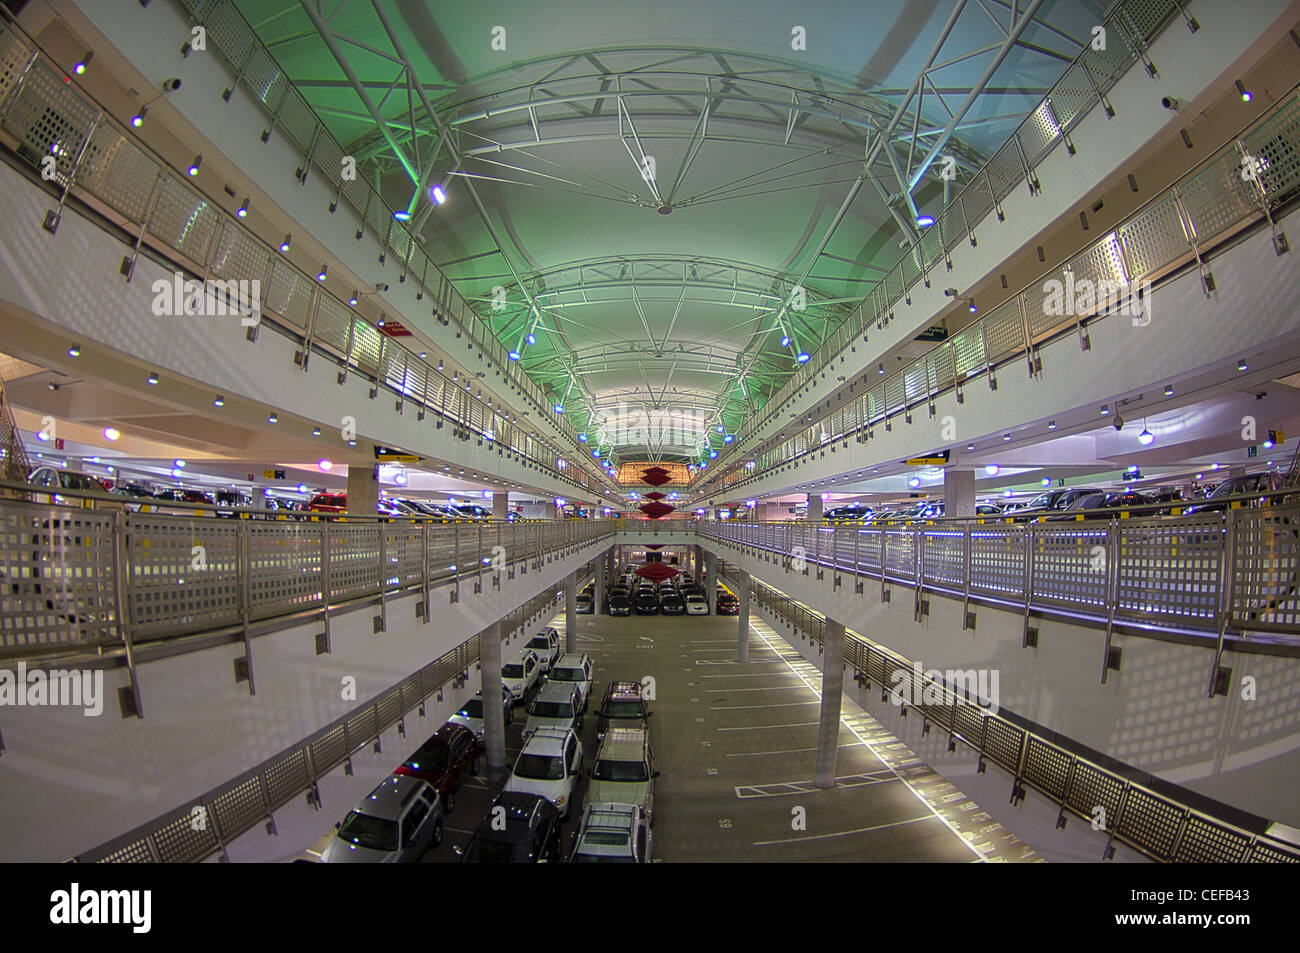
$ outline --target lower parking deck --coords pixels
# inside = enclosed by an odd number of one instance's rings
[[[820,698],[820,672],[761,620],[752,622],[750,662],[735,662],[735,617],[579,616],[579,650],[591,656],[595,670],[595,701],[611,679],[653,680],[651,734],[658,765],[653,854],[656,862],[848,861],[853,862],[1040,862],[1040,857],[921,760],[846,696],[843,703],[835,788],[820,790],[813,785]],[[490,785],[482,768],[458,793],[454,813],[447,817],[443,846],[425,854],[424,862],[454,862],[502,784]],[[512,764],[520,749],[523,707],[506,730],[506,761]],[[582,732],[586,768],[591,766],[596,750],[594,708],[590,708]],[[575,811],[563,830],[566,855],[580,815]],[[588,782],[584,777],[574,802],[580,806]],[[553,624],[563,628],[562,613]]]

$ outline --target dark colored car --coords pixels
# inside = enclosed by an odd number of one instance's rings
[[[1276,473],[1263,472],[1242,476],[1232,477],[1218,484],[1204,502],[1189,507],[1185,510],[1186,514],[1210,512],[1227,510],[1234,505],[1228,499],[1253,494],[1265,494],[1283,489],[1284,481],[1281,475]],[[1264,505],[1265,501],[1262,497],[1252,500],[1237,501],[1236,506],[1255,506]]]
[[[488,811],[464,849],[460,851],[462,863],[523,863],[556,862],[560,859],[561,821],[558,811],[550,801],[538,795],[516,792],[503,792],[494,798]],[[496,809],[504,807],[504,816]]]
[[[1095,487],[1076,487],[1050,490],[1040,494],[1014,513],[1014,518],[1028,520],[1059,514],[1081,497],[1099,493],[1104,494],[1108,492]]]
[[[636,614],[641,615],[658,614],[660,607],[660,601],[658,596],[652,591],[643,591],[637,594],[635,602],[635,610]]]
[[[473,732],[461,725],[449,723],[443,726],[397,768],[394,774],[415,776],[425,780],[439,792],[445,814],[453,813],[455,805],[455,794],[468,776],[477,773],[479,761],[479,743]]]
[[[611,681],[607,687],[597,714],[597,741],[602,740],[608,728],[648,728],[646,720],[654,713],[646,708],[640,683],[633,681]]]
[[[666,615],[681,615],[685,614],[686,608],[686,602],[684,597],[674,592],[669,592],[663,596],[660,602],[660,611]]]
[[[632,600],[625,594],[613,594],[609,600],[609,611],[612,616],[628,616],[632,614]]]
[[[722,615],[739,615],[740,607],[738,598],[734,595],[728,592],[719,591],[716,595],[715,605],[717,614]]]
[[[1081,516],[1085,519],[1094,519],[1118,517],[1121,508],[1151,505],[1151,499],[1135,491],[1121,492],[1096,491],[1077,496],[1058,514],[1045,517],[1049,520],[1071,520]],[[1139,512],[1135,515],[1155,515],[1155,511]]]

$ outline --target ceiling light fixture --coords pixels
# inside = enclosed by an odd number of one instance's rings
[[[219,408],[224,406],[225,402],[223,396],[219,395],[214,398],[213,403],[214,406]]]
[[[94,55],[93,50],[89,50],[74,64],[74,73],[77,75],[83,75],[85,72]]]
[[[159,378],[157,372],[151,372],[147,378],[147,383],[150,385],[157,385]]]
[[[67,350],[68,356],[75,358],[79,357],[81,352],[78,344],[74,344]]]
[[[286,253],[290,250],[291,244],[291,233],[287,233],[279,247],[282,253]]]
[[[148,105],[143,105],[133,116],[130,121],[132,128],[141,128],[148,111]]]
[[[236,215],[241,219],[247,217],[249,203],[250,201],[249,197],[245,197],[243,201],[236,211]]]
[[[317,280],[322,282],[326,280],[327,276],[327,265],[323,264],[317,276]]]
[[[187,174],[192,177],[196,177],[202,162],[202,156],[197,154],[193,161],[187,169]]]
[[[445,190],[441,184],[435,184],[430,190],[429,194],[431,198],[436,204],[441,205],[445,203],[447,196]]]
[[[1253,97],[1251,93],[1244,85],[1242,81],[1239,79],[1234,82],[1242,101],[1247,103],[1251,102]]]

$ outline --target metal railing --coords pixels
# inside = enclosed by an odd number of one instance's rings
[[[1013,775],[1012,804],[1025,797],[1025,784],[1036,789],[1059,806],[1063,823],[1067,812],[1090,823],[1101,817],[1107,834],[1106,860],[1112,856],[1112,841],[1121,841],[1157,861],[1229,863],[1246,862],[1300,863],[1300,847],[1268,836],[1263,830],[1249,830],[1181,802],[1186,796],[1161,793],[1181,790],[1140,770],[1115,763],[1104,765],[1070,749],[1067,740],[990,711],[925,672],[917,683],[915,663],[846,628],[844,643],[844,664],[855,669],[856,680],[863,689],[881,688],[883,700],[893,694],[901,708],[922,716],[925,734],[932,723],[948,733],[950,752],[958,741],[979,753],[981,773],[986,757]],[[751,577],[748,582],[751,597],[771,614],[818,643],[824,640],[826,618],[783,593]],[[739,584],[724,562],[720,564],[720,576]]]
[[[132,513],[119,503],[95,509],[0,499],[0,659],[38,658],[71,653],[125,651],[129,667],[133,650],[148,642],[222,630],[242,632],[247,644],[251,630],[273,619],[308,614],[322,618],[327,649],[331,616],[355,600],[376,601],[385,626],[387,601],[402,592],[422,593],[424,620],[431,618],[431,590],[445,586],[450,602],[459,602],[463,586],[478,594],[580,548],[613,532],[612,523],[588,520],[446,524],[426,521],[354,516],[319,521],[254,519],[249,511],[238,512],[238,519]],[[96,503],[92,495],[63,492]]]
[[[991,215],[1003,219],[1002,201],[1024,182],[1033,196],[1041,189],[1034,171],[1062,142],[1073,151],[1069,133],[1098,105],[1114,114],[1106,94],[1136,62],[1150,63],[1146,48],[1173,18],[1185,15],[1176,0],[1118,0],[1103,23],[1107,42],[1104,51],[1086,43],[1066,71],[1008,140],[950,202],[933,225],[923,231],[919,240],[872,289],[859,305],[765,405],[763,409],[737,431],[737,439],[718,459],[734,456],[749,437],[782,415],[791,397],[874,324],[878,330],[892,317],[893,307],[901,299],[910,303],[910,291],[921,281],[929,288],[931,271],[940,261],[951,262],[950,253],[965,240],[975,245],[975,229]]]
[[[338,363],[340,385],[354,372],[394,395],[399,408],[409,401],[421,421],[426,411],[461,425],[501,451],[523,457],[557,480],[598,493],[609,489],[604,479],[587,472],[586,454],[574,436],[567,455],[480,400],[462,381],[454,381],[354,312],[346,302],[327,291],[318,280],[295,267],[129,135],[121,125],[43,56],[38,47],[12,24],[0,18],[0,130],[12,138],[7,144],[17,159],[41,170],[53,158],[53,183],[60,189],[59,205],[46,216],[46,230],[54,232],[70,196],[83,201],[134,239],[121,267],[128,281],[139,255],[147,249],[159,253],[191,277],[218,282],[260,281],[261,320],[298,344],[294,363],[305,372],[314,353]],[[434,301],[435,314],[450,316],[479,347],[483,355],[547,416],[552,410],[529,379],[514,371],[496,339],[484,340],[481,325],[445,277],[425,261],[401,254],[403,280],[409,277]],[[356,199],[352,187],[371,189],[361,178],[344,183],[343,198]],[[280,110],[278,118],[286,122],[291,114]]]
[[[863,593],[866,579],[879,580],[883,600],[891,584],[913,587],[916,617],[920,618],[924,591],[941,592],[963,600],[963,619],[971,599],[1002,605],[1023,613],[1026,632],[1033,613],[1062,613],[1106,626],[1108,653],[1113,626],[1122,622],[1137,631],[1170,631],[1203,636],[1215,649],[1210,681],[1212,693],[1227,634],[1244,639],[1300,646],[1300,504],[1160,518],[1119,519],[1059,523],[957,522],[929,525],[842,526],[790,521],[774,523],[732,522],[700,524],[701,535],[776,556],[785,572],[832,572],[836,588],[850,575],[856,592]],[[1102,681],[1109,661],[1102,660]]]
[[[341,764],[350,775],[352,754],[374,743],[395,723],[405,738],[405,716],[414,710],[424,718],[426,701],[435,696],[441,703],[445,686],[467,691],[470,671],[479,660],[479,638],[477,634],[381,694],[256,767],[124,835],[77,856],[76,862],[197,862],[218,851],[227,859],[226,846],[261,821],[268,821],[268,833],[274,833],[274,813],[303,791],[314,808],[322,807],[318,781]],[[548,590],[501,619],[501,635],[510,636],[532,623],[563,600],[563,591]],[[580,579],[594,571],[594,563],[578,571]]]
[[[1207,295],[1213,286],[1206,263],[1212,249],[1224,247],[1235,235],[1259,222],[1274,226],[1273,212],[1300,194],[1300,95],[1293,90],[1243,133],[1149,201],[1115,229],[922,356],[795,435],[757,455],[754,470],[736,463],[716,485],[720,491],[760,479],[771,469],[838,441],[865,440],[873,426],[923,405],[932,417],[936,396],[954,389],[958,392],[972,379],[984,374],[995,389],[997,368],[1014,361],[1024,362],[1032,376],[1035,352],[1047,341],[1064,334],[1078,334],[1082,347],[1087,345],[1086,324],[1109,313],[1143,324],[1151,320],[1149,299],[1132,297],[1157,279],[1193,262],[1200,270]],[[1093,289],[1092,304],[1081,309],[1063,297],[1071,289]]]

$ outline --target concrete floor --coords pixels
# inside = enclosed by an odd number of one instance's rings
[[[735,663],[736,617],[634,616],[626,618],[580,615],[579,649],[591,655],[595,669],[594,705],[610,679],[655,679],[651,732],[661,774],[657,782],[654,851],[655,862],[908,862],[1041,862],[1041,858],[935,772],[848,698],[843,701],[836,787],[822,791],[813,786],[821,674],[761,620],[751,624],[750,662]],[[459,792],[454,813],[447,818],[443,845],[425,855],[424,862],[458,862],[454,847],[465,845],[500,785],[488,786],[482,769]],[[517,757],[525,714],[521,705],[506,735],[507,762]],[[582,729],[585,763],[589,768],[595,753],[593,706]],[[577,810],[563,829],[566,856],[579,819]],[[587,783],[584,779],[574,802],[580,806]],[[563,613],[552,623],[563,632]]]

